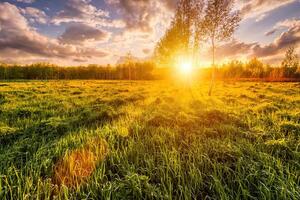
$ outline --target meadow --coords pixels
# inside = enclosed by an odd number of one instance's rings
[[[207,95],[209,82],[182,84],[165,81],[73,81],[34,81],[0,82],[0,199],[300,199],[300,83],[227,82],[217,82],[213,97]]]

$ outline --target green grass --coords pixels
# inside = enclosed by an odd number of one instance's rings
[[[217,83],[214,97],[207,97],[208,83],[196,83],[190,87],[167,82],[71,81],[56,81],[44,82],[4,82],[0,85],[0,199],[218,199],[300,199],[300,83]],[[60,161],[71,162],[71,156],[84,150],[89,151],[93,157],[80,157],[79,161],[89,158],[92,167],[89,175],[72,186],[55,182],[55,171]],[[90,147],[96,137],[108,143],[105,156],[98,153]]]

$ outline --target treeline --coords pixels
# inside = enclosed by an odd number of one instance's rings
[[[271,67],[270,65],[262,63],[261,61],[256,58],[244,63],[240,61],[232,61],[228,63],[223,65],[219,68],[218,67],[217,73],[218,77],[222,79],[263,79],[274,80],[295,79],[300,80],[300,70],[299,66],[286,66],[282,64],[281,66],[277,67]]]
[[[24,79],[33,80],[58,80],[62,79],[70,80],[74,79],[111,80],[149,80],[174,78],[174,74],[177,74],[176,68],[171,66],[166,68],[156,67],[158,65],[153,61],[145,61],[143,62],[134,60],[131,55],[127,55],[123,64],[118,64],[114,66],[107,65],[107,66],[94,65],[73,67],[60,67],[55,65],[44,63],[40,63],[29,65],[19,66],[21,65],[14,65],[0,64],[0,80]],[[216,78],[220,80],[231,79],[244,79],[249,80],[253,79],[257,80],[280,81],[300,81],[300,67],[299,60],[294,47],[290,47],[287,51],[284,59],[279,66],[271,66],[262,62],[259,58],[254,58],[249,61],[245,62],[234,60],[222,65],[217,66],[215,72]],[[213,68],[201,68],[199,67],[194,70],[193,78],[207,80],[211,78]]]
[[[72,67],[60,67],[55,65],[44,63],[40,63],[22,66],[18,65],[14,65],[0,64],[0,80],[12,80],[16,79],[35,80],[74,80],[72,79],[91,80],[149,80],[164,79],[172,77],[176,73],[172,67],[168,68],[161,68],[157,67],[151,62],[138,62],[136,63],[120,64],[116,66],[109,66],[111,65],[103,66],[95,65]],[[256,58],[254,58],[247,62],[243,62],[235,60],[222,65],[218,66],[216,72],[216,78],[220,80],[231,79],[239,80],[240,79],[256,79],[273,81],[294,80],[300,81],[300,66],[294,66],[290,67],[283,65],[277,67],[266,64]],[[211,72],[212,68],[197,68],[194,73],[197,78],[207,80],[211,78]]]
[[[116,66],[111,66],[109,65],[105,66],[95,65],[72,67],[60,67],[55,65],[44,63],[40,63],[29,65],[14,65],[0,64],[0,79],[4,80],[17,79],[40,80],[49,80],[54,79],[58,80],[63,79],[85,79],[108,80],[149,80],[154,79],[153,72],[155,65],[151,62],[132,62],[124,64],[119,64]]]

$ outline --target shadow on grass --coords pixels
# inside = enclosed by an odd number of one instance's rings
[[[0,156],[0,161],[1,165],[5,166],[9,163],[13,164],[17,168],[21,169],[24,164],[28,161],[34,157],[34,155],[39,149],[48,144],[53,143],[58,140],[69,132],[78,130],[84,127],[93,127],[101,126],[114,120],[122,116],[122,113],[116,113],[113,108],[104,105],[94,108],[90,108],[86,109],[82,108],[73,113],[69,113],[70,117],[62,119],[60,118],[50,118],[46,120],[43,120],[28,127],[22,130],[18,130],[13,133],[6,135],[0,135],[0,150],[2,153]]]

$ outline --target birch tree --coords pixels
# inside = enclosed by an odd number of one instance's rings
[[[205,13],[205,16],[203,20],[200,24],[198,28],[198,34],[202,36],[206,40],[210,43],[211,47],[212,55],[212,73],[211,82],[208,95],[211,96],[216,77],[216,67],[215,62],[216,50],[219,42],[222,42],[231,38],[235,31],[241,19],[238,11],[233,11],[234,7],[234,0],[208,0]]]

